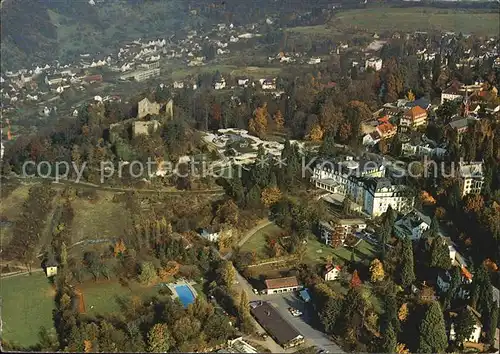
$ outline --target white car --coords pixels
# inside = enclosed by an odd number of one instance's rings
[[[294,307],[290,307],[288,308],[289,312],[293,315],[291,316],[298,317],[302,315],[302,312],[297,309],[293,308]]]

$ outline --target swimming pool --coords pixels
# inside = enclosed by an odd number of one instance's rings
[[[195,298],[195,296],[189,287],[190,286],[184,285],[177,285],[176,287],[175,285],[175,290],[182,304],[186,307],[190,304],[194,302]]]

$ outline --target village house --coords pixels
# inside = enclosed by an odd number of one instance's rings
[[[340,219],[333,221],[328,222],[322,221],[319,223],[322,241],[328,245],[332,245],[336,239],[343,245],[345,240],[348,236],[361,231],[365,229],[367,225],[364,220],[359,218],[353,219]]]
[[[459,183],[462,197],[468,194],[480,194],[484,184],[484,175],[483,162],[479,162],[463,163],[461,162],[458,169],[459,175]]]
[[[384,122],[376,127],[376,130],[379,135],[381,139],[389,139],[393,137],[397,134],[397,127],[393,125],[389,122]]]
[[[221,236],[225,236],[230,237],[232,236],[232,230],[230,229],[225,230],[217,229],[216,229],[212,227],[208,227],[201,230],[200,235],[203,238],[211,242],[217,242]]]
[[[276,90],[276,79],[261,79],[260,81],[262,89],[265,90]]]
[[[382,69],[382,59],[378,58],[371,58],[365,61],[365,69],[371,68],[376,71],[378,71]]]
[[[417,105],[411,108],[406,112],[404,114],[400,121],[400,126],[412,129],[415,129],[419,127],[427,125],[427,111]]]
[[[300,286],[297,279],[294,275],[290,277],[278,278],[272,279],[268,279],[264,281],[266,288],[261,292],[268,295],[275,294],[289,292],[297,291],[302,289],[303,287],[301,284]]]
[[[214,89],[216,90],[220,90],[225,88],[226,86],[226,82],[224,78],[222,76],[221,78],[215,81],[214,84]]]
[[[476,120],[470,117],[465,117],[467,118],[461,118],[453,120],[448,124],[448,126],[457,132],[458,140],[459,143],[461,143],[463,139],[463,137],[467,132],[470,124],[474,122]]]
[[[421,239],[425,232],[430,228],[431,224],[431,219],[427,216],[415,209],[405,215],[397,221],[394,226],[394,232],[398,237],[403,238],[407,237],[414,241]]]
[[[238,337],[234,339],[232,339],[227,341],[227,348],[225,349],[218,350],[217,353],[255,353],[259,352],[255,348],[245,341],[244,341],[242,337]]]
[[[339,265],[327,264],[323,272],[323,277],[325,281],[333,281],[338,279],[340,275],[341,270],[341,266]]]

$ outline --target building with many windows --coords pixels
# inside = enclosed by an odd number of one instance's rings
[[[460,188],[462,197],[468,194],[480,194],[484,184],[483,162],[460,163],[458,171],[460,179]]]

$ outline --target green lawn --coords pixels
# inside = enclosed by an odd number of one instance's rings
[[[77,287],[83,294],[87,314],[111,314],[111,313],[120,311],[119,301],[118,303],[119,298],[125,298],[133,296],[145,297],[152,296],[158,293],[159,287],[151,286],[147,287],[131,281],[128,286],[124,286],[114,279],[110,281],[97,281],[99,282],[88,281]]]
[[[38,333],[41,325],[48,329],[53,327],[52,316],[52,310],[54,307],[54,291],[48,280],[43,272],[37,272],[30,275],[25,275],[8,278],[0,280],[0,292],[2,300],[2,311],[3,329],[2,338],[8,341],[15,342],[26,347],[38,343]]]
[[[291,33],[295,33],[307,35],[312,36],[322,36],[320,37],[328,36],[332,36],[340,34],[340,32],[334,28],[331,27],[326,25],[316,25],[314,26],[300,26],[287,28],[286,31]]]
[[[371,32],[392,31],[428,31],[433,30],[492,35],[498,35],[498,14],[493,12],[485,12],[455,9],[440,9],[429,7],[407,8],[375,7],[371,7],[364,9],[359,9],[343,11],[339,13],[332,19],[331,23],[332,27],[340,29],[344,28],[361,29]]]
[[[255,252],[258,259],[264,259],[269,258],[266,252],[266,237],[269,235],[276,235],[284,231],[278,226],[274,224],[270,224],[256,232],[252,237],[248,239],[246,243],[242,246],[241,250],[249,252]]]
[[[321,242],[316,237],[311,237],[308,242],[305,259],[312,263],[325,263],[328,257],[333,257],[333,261],[343,264],[350,261],[351,257],[351,248],[341,247],[335,249]],[[356,262],[358,262],[364,259],[371,259],[375,257],[375,251],[371,245],[363,240],[355,247],[354,253]]]

